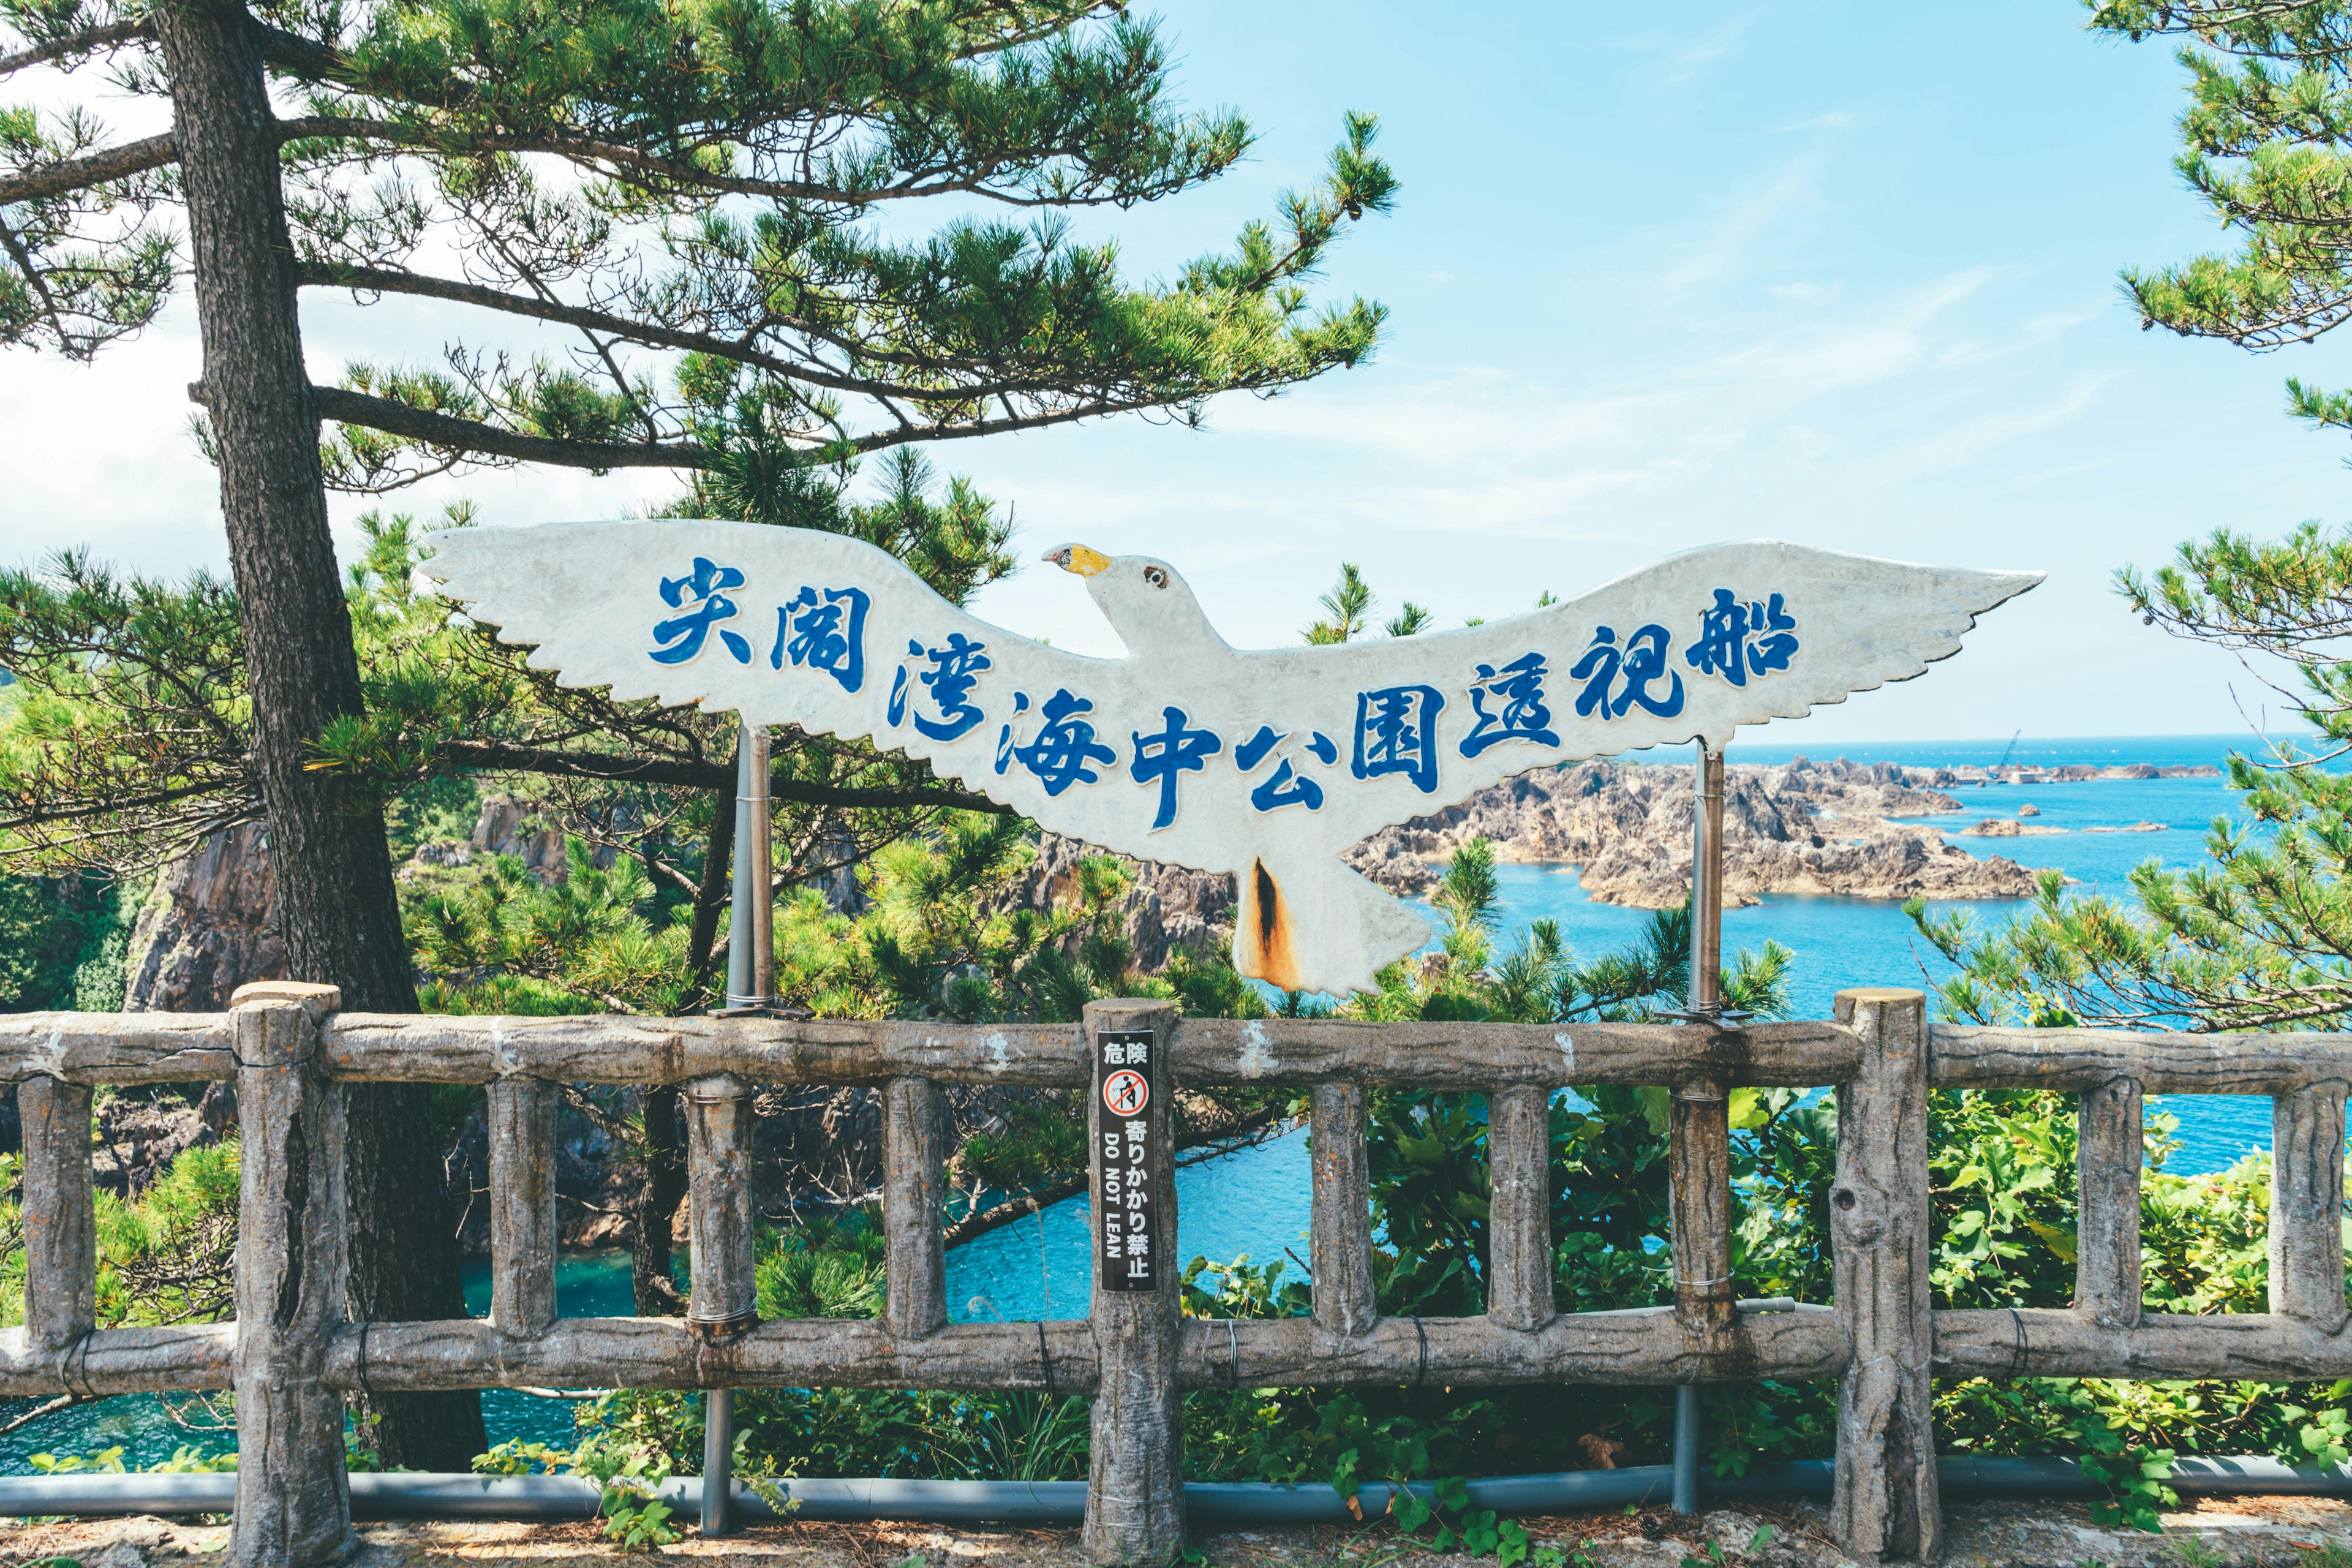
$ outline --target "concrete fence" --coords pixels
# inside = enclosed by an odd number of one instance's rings
[[[724,1019],[441,1017],[341,1013],[331,987],[250,987],[226,1015],[22,1015],[0,1019],[0,1079],[19,1085],[28,1260],[25,1327],[0,1332],[0,1394],[21,1396],[234,1387],[240,1453],[231,1553],[239,1563],[310,1568],[337,1560],[351,1536],[341,1405],[345,1392],[578,1384],[689,1389],[825,1386],[1044,1391],[1093,1400],[1085,1544],[1100,1563],[1166,1563],[1183,1543],[1181,1394],[1187,1388],[1295,1384],[1697,1384],[1759,1379],[1839,1379],[1832,1522],[1847,1551],[1864,1561],[1933,1558],[1942,1537],[1928,1382],[1936,1374],[2306,1379],[2352,1375],[2341,1232],[2345,1102],[2352,1036],[2173,1036],[1927,1026],[1919,992],[1869,988],[1840,994],[1834,1022],[1546,1026],[1179,1019],[1164,1003],[1097,1002],[1079,1026]],[[1087,1088],[1097,1034],[1148,1037],[1164,1083],[1307,1089],[1312,1121],[1311,1317],[1252,1322],[1183,1321],[1172,1267],[1148,1290],[1097,1290],[1085,1321],[950,1324],[942,1247],[943,1084]],[[93,1086],[234,1079],[244,1142],[235,1322],[97,1329],[89,1108]],[[488,1319],[423,1322],[346,1321],[342,1085],[383,1080],[488,1086],[494,1287]],[[1931,1310],[1927,1095],[1931,1087],[2051,1088],[2081,1095],[2081,1203],[2077,1304],[2068,1310]],[[560,1084],[688,1084],[692,1305],[685,1319],[564,1319],[555,1311],[553,1149]],[[758,1321],[748,1171],[753,1085],[877,1085],[884,1099],[887,1309],[875,1321]],[[2140,1106],[2147,1092],[2269,1094],[2276,1107],[2271,1313],[2188,1318],[2139,1311]],[[1547,1102],[1556,1089],[1601,1083],[1669,1089],[1675,1304],[1656,1310],[1561,1314],[1553,1310]],[[1379,1085],[1486,1095],[1492,1185],[1486,1313],[1461,1319],[1381,1317],[1374,1302],[1365,1141],[1367,1090]],[[1749,1314],[1736,1300],[1730,1268],[1728,1091],[1743,1086],[1835,1086],[1840,1122],[1832,1210],[1835,1305]],[[1181,1257],[1171,1166],[1154,1172],[1159,1256]],[[1164,1093],[1149,1104],[1153,1148],[1168,1148]]]

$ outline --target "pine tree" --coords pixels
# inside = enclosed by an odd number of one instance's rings
[[[2122,279],[2146,326],[2162,325],[2182,335],[2217,338],[2261,352],[2315,340],[2352,316],[2352,6],[2340,0],[2263,3],[2238,0],[2093,0],[2093,30],[2137,41],[2161,35],[2189,38],[2177,56],[2189,75],[2189,106],[2179,121],[2182,145],[2175,167],[2239,246],[2233,254],[2210,253],[2179,264],[2126,269]],[[2291,377],[2287,383],[2291,413],[2321,426],[2352,430],[2352,394],[2332,393]]]
[[[2165,567],[2118,573],[2118,587],[2145,623],[2201,644],[2270,657],[2247,663],[2320,738],[2315,752],[2284,745],[2228,760],[2245,820],[2216,820],[2202,863],[2178,870],[2147,860],[2130,874],[2131,898],[2067,897],[2062,878],[2048,874],[2023,916],[1992,928],[1962,912],[1933,917],[1915,900],[1906,912],[1957,971],[1940,984],[1942,1010],[1961,1019],[2214,1031],[2325,1027],[2352,1010],[2352,781],[2327,767],[2352,749],[2352,668],[2341,653],[2352,619],[2352,532],[2309,522],[2273,542],[2226,527],[2181,546]],[[2317,339],[2352,313],[2352,7],[2342,0],[2257,4],[2225,0],[2111,0],[2093,5],[2093,28],[2126,38],[2180,36],[2191,103],[2180,121],[2179,173],[2239,241],[2238,251],[2122,275],[2146,324],[2261,351]],[[2352,397],[2289,379],[2289,411],[2321,426],[2352,429]]]
[[[1343,223],[1388,205],[1395,185],[1354,116],[1326,182],[1160,288],[1122,283],[1112,247],[1076,240],[1064,210],[1160,200],[1215,178],[1249,148],[1245,121],[1173,108],[1161,41],[1116,5],[1016,0],[804,0],[793,4],[663,5],[649,0],[379,0],[350,6],[298,0],[1,0],[1,79],[41,68],[78,80],[101,65],[115,86],[169,103],[170,132],[115,141],[87,104],[0,111],[0,342],[86,358],[152,321],[183,268],[192,279],[203,348],[203,438],[217,463],[253,711],[251,772],[269,817],[290,973],[340,985],[347,1006],[399,1012],[415,1007],[381,818],[360,779],[311,766],[320,738],[367,711],[325,508],[326,486],[377,492],[437,471],[526,462],[688,470],[695,503],[757,521],[795,521],[860,453],[1151,408],[1193,422],[1219,391],[1272,391],[1368,354],[1382,312],[1364,300],[1316,311],[1305,288]],[[352,1308],[371,1318],[446,1317],[460,1310],[420,1089],[355,1090],[352,1116]],[[352,364],[335,385],[312,384],[302,353],[300,296],[321,289],[426,299],[576,333],[566,363],[452,344],[441,366]],[[401,1395],[375,1401],[385,1462],[462,1469],[481,1433],[471,1396]],[[1035,216],[1024,223],[961,216],[919,243],[882,237],[869,218],[926,196]]]

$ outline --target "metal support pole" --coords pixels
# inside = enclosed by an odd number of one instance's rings
[[[1700,1481],[1699,1464],[1702,1436],[1699,1387],[1692,1384],[1676,1387],[1672,1474],[1672,1506],[1677,1513],[1694,1514],[1700,1510]]]
[[[765,730],[743,724],[739,731],[736,831],[730,916],[727,1004],[730,1009],[764,1006],[773,1003],[772,904],[769,890],[772,877],[769,784],[770,744]]]
[[[744,724],[739,726],[736,823],[729,951],[727,1011],[764,1009],[774,1005],[769,742],[765,729]],[[733,1390],[706,1390],[706,1422],[699,1529],[704,1537],[728,1536],[739,1528],[732,1504],[731,1471],[734,1443]]]
[[[1733,1320],[1729,1259],[1727,1080],[1717,1079],[1686,1080],[1674,1090],[1670,1164],[1677,1316],[1688,1331],[1705,1336]],[[1691,1026],[1715,1032],[1725,1024],[1720,989],[1724,757],[1703,739],[1698,742],[1695,774],[1688,1001],[1684,1016]],[[1672,1507],[1679,1513],[1696,1514],[1702,1507],[1699,1460],[1703,1438],[1699,1387],[1688,1384],[1676,1389]]]
[[[733,1440],[733,1390],[713,1389],[706,1391],[706,1421],[699,1521],[700,1534],[706,1538],[733,1534],[740,1528],[732,1503],[731,1467]]]
[[[1723,879],[1722,847],[1725,777],[1723,755],[1702,740],[1698,742],[1695,784],[1689,1003],[1689,1011],[1718,1017],[1722,1010],[1720,988]]]

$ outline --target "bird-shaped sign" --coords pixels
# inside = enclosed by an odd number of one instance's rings
[[[1084,657],[1008,632],[948,603],[897,559],[860,541],[817,531],[717,521],[658,521],[457,531],[441,534],[421,573],[569,687],[610,687],[614,697],[735,710],[751,725],[791,725],[904,752],[1060,834],[1138,858],[1235,875],[1239,892],[1234,960],[1242,973],[1286,989],[1346,993],[1429,940],[1423,919],[1343,863],[1342,852],[1381,828],[1440,811],[1499,781],[1532,769],[1700,737],[1720,748],[1736,729],[1915,676],[1955,652],[1978,615],[2039,583],[2042,574],[1931,568],[1764,541],[1718,545],[1675,556],[1535,613],[1446,632],[1333,646],[1237,651],[1220,637],[1184,581],[1166,562],[1063,545],[1045,558],[1078,576],[1128,650],[1123,659]]]

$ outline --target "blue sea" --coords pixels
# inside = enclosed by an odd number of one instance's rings
[[[2147,858],[2182,868],[2200,858],[2210,824],[2231,811],[2233,799],[2221,778],[1969,787],[1955,791],[1962,814],[1923,819],[1950,833],[1986,817],[2013,817],[2029,802],[2060,835],[2008,839],[1953,838],[1969,852],[2062,869],[2084,889],[2128,898],[2127,873]],[[1894,904],[1856,899],[1779,896],[1725,915],[1727,950],[1777,941],[1795,953],[1791,991],[1796,1016],[1827,1017],[1836,991],[1859,984],[1932,984],[1948,972]],[[1260,1263],[1304,1256],[1309,1180],[1304,1137],[1291,1132],[1232,1155],[1183,1167],[1177,1174],[1182,1255],[1229,1260],[1244,1254]],[[950,1311],[958,1321],[1083,1317],[1088,1300],[1087,1207],[1080,1198],[978,1238],[949,1254]],[[2231,751],[2250,749],[2246,736],[2030,740],[1848,747],[1836,752],[1856,762],[1931,766],[2011,764],[2219,764]],[[0,1438],[0,1473],[26,1473],[33,1452],[79,1453],[121,1442],[131,1464],[157,1463],[184,1441],[228,1447],[233,1434],[192,1434],[171,1424],[152,1397],[107,1399]],[[1648,913],[1591,901],[1578,886],[1574,868],[1507,865],[1500,869],[1506,938],[1530,920],[1552,918],[1579,953],[1593,957],[1634,941]],[[2247,1097],[2175,1097],[2152,1102],[2179,1117],[2181,1147],[2168,1167],[2189,1174],[2215,1170],[2270,1143],[2269,1101]],[[627,1258],[610,1253],[564,1258],[559,1271],[560,1307],[568,1315],[625,1314],[631,1310]],[[499,1390],[485,1396],[492,1442],[517,1436],[567,1442],[572,1406]],[[1795,748],[1736,744],[1727,754],[1733,763],[1787,762]],[[2017,906],[1990,900],[1957,906],[1989,922],[2003,921]],[[469,1307],[488,1310],[488,1275],[478,1268],[468,1275]],[[2150,833],[2085,833],[2145,821],[2165,825]],[[1627,760],[1672,766],[1688,757],[1652,752]]]
[[[2063,870],[2078,888],[2129,899],[2128,872],[2146,859],[2185,868],[2201,858],[2210,824],[2232,812],[2234,798],[2222,777],[1954,788],[1962,813],[1925,818],[1969,853]],[[1854,985],[1934,985],[1951,972],[1892,901],[1786,895],[1725,913],[1726,951],[1777,941],[1795,954],[1790,989],[1794,1016],[1829,1017],[1836,992]],[[1224,1259],[1244,1251],[1262,1263],[1302,1252],[1308,1181],[1303,1140],[1294,1135],[1178,1173],[1181,1252]],[[950,1310],[959,1318],[1047,1316],[1079,1316],[1086,1309],[1087,1227],[1084,1200],[1072,1200],[1034,1221],[992,1233],[950,1254]],[[2230,752],[2255,749],[2247,736],[2029,740],[1853,747],[1806,754],[1924,767],[2096,765],[2220,766]],[[1573,866],[1505,865],[1498,868],[1506,943],[1529,921],[1554,919],[1570,947],[1589,959],[1638,940],[1649,911],[1594,902],[1580,889]],[[2166,1168],[2188,1175],[2220,1170],[2270,1143],[2270,1101],[2263,1097],[2158,1097],[2150,1105],[2177,1116],[2180,1146]],[[2012,817],[2028,803],[2063,834],[2007,839],[1958,837],[1958,831],[1987,817]],[[1995,925],[2013,915],[2022,901],[1986,900],[1933,905]],[[1803,748],[1735,744],[1726,754],[1730,763],[1785,763]],[[1651,751],[1623,760],[1647,765],[1687,765],[1688,754]],[[2089,834],[2083,829],[2153,822],[2160,832]]]

